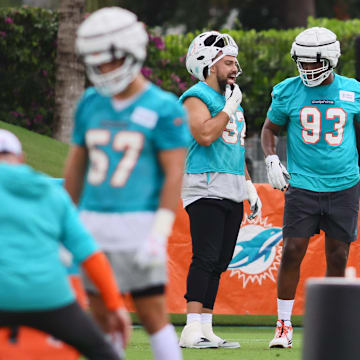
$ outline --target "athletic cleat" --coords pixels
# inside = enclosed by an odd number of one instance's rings
[[[218,344],[211,341],[204,336],[201,329],[201,324],[198,320],[185,326],[182,331],[179,343],[180,347],[185,348],[194,348],[198,349],[211,348],[218,348],[219,346]]]
[[[278,320],[274,338],[270,341],[269,346],[269,348],[292,348],[292,341],[293,329],[291,325],[290,326],[286,326],[284,321],[282,320]]]
[[[214,334],[211,323],[202,323],[201,325],[204,336],[212,342],[217,344],[219,348],[239,348],[241,343],[237,342],[232,342],[225,340]]]

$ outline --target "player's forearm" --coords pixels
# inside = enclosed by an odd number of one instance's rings
[[[180,196],[183,176],[183,168],[175,173],[173,172],[167,175],[164,182],[161,194],[159,208],[163,208],[168,209],[176,213],[177,208]]]
[[[246,164],[245,165],[245,178],[246,180],[250,180],[251,182],[251,178],[248,172]]]
[[[81,194],[83,185],[83,181],[80,175],[78,174],[73,174],[65,173],[65,181],[64,186],[67,191],[75,204],[78,204]]]
[[[176,212],[181,190],[184,168],[186,153],[186,148],[179,148],[171,150],[166,150],[159,153],[159,159],[160,163],[165,175],[164,183],[163,184],[160,199],[159,208],[164,208]]]
[[[200,145],[205,146],[209,146],[221,136],[229,120],[228,115],[224,112],[220,112],[214,117],[205,120],[201,125],[198,130],[192,131],[193,135],[195,139]]]
[[[273,155],[276,154],[276,141],[277,137],[275,133],[270,129],[264,127],[262,130],[261,135],[261,143],[262,147],[265,157],[269,155]]]
[[[82,191],[84,178],[86,170],[87,156],[86,150],[80,147],[73,146],[70,150],[65,166],[64,178],[65,178],[64,186],[70,195],[74,203],[77,204],[79,201]]]

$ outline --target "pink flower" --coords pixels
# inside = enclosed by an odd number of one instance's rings
[[[155,83],[157,84],[155,85],[161,86],[163,82],[161,79],[157,79]]]
[[[141,70],[141,73],[146,77],[150,77],[153,71],[151,68],[147,67],[143,67]]]
[[[161,50],[165,49],[165,44],[161,38],[162,37],[152,37],[151,39],[156,47]]]
[[[17,117],[21,116],[21,114],[17,112],[13,112],[15,111],[9,113],[15,117]]]
[[[12,18],[11,17],[7,17],[6,19],[5,17],[5,23],[9,24],[13,24],[14,22]]]
[[[37,114],[34,119],[34,123],[36,124],[40,123],[43,118],[43,115],[39,114]]]
[[[188,85],[184,82],[180,82],[178,85],[180,90],[184,90],[182,91],[186,90],[187,86]]]
[[[48,75],[48,71],[46,70],[41,70],[42,75],[45,77],[49,76]]]
[[[6,37],[6,32],[0,31],[0,37],[4,37],[2,38]]]
[[[172,79],[178,83],[180,83],[181,79],[178,77],[180,76],[178,76],[174,73],[171,74],[171,79]]]

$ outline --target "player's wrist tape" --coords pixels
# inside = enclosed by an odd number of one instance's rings
[[[246,180],[247,189],[248,193],[248,195],[253,195],[257,196],[257,193],[256,188],[252,182],[251,180]]]
[[[175,213],[172,211],[168,209],[164,208],[160,208],[156,211],[154,221],[151,232],[152,234],[156,234],[160,235],[165,238],[167,238],[170,236],[175,218]]]

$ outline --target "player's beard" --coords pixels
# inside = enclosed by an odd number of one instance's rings
[[[227,83],[227,78],[223,79],[225,78],[220,78],[216,79],[218,80],[219,87],[222,92],[225,92],[225,90]]]
[[[230,73],[225,76],[222,77],[218,76],[217,77],[218,84],[221,91],[224,92],[225,92],[226,86],[228,83],[229,78],[231,75],[235,75],[236,76],[236,74],[232,73]],[[236,80],[236,78],[235,77],[235,79],[234,84]]]

